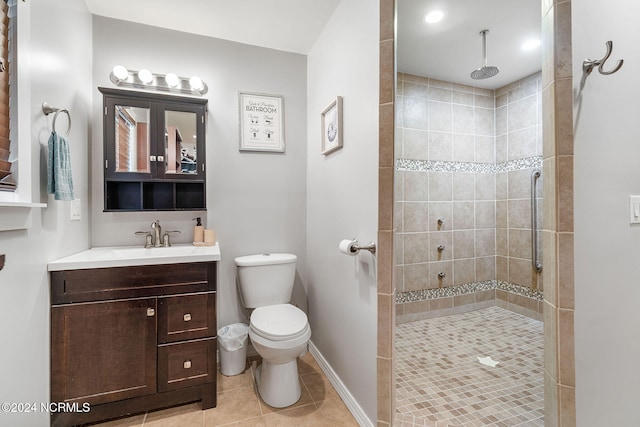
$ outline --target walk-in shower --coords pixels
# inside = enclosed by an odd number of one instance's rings
[[[522,65],[521,52],[500,53],[518,37],[507,32],[531,27],[540,32],[540,4],[534,0],[522,0],[517,5],[501,0],[453,0],[443,20],[449,26],[421,28],[411,19],[438,2],[405,0],[398,3],[398,68],[396,94],[395,174],[396,344],[396,419],[407,425],[423,425],[448,420],[463,422],[466,410],[470,425],[508,420],[503,417],[496,418],[475,388],[469,372],[480,372],[493,380],[511,383],[515,389],[500,397],[498,389],[491,392],[499,401],[517,394],[513,417],[524,417],[534,425],[542,425],[543,404],[542,377],[542,271],[539,226],[542,222],[542,89],[540,52],[533,66],[517,72],[513,68]],[[517,338],[532,349],[526,374],[518,370],[519,350],[508,343],[496,344],[505,332],[496,328],[498,320],[508,330],[523,322],[526,326]],[[478,30],[483,40],[483,66],[469,75],[474,60]],[[486,65],[486,32],[483,28],[492,28],[492,55],[501,69]],[[478,359],[488,356],[499,363],[494,367],[481,365]],[[457,405],[465,395],[475,410]],[[419,344],[422,333],[424,342],[433,342],[438,350]],[[520,19],[519,12],[532,15]],[[466,39],[469,46],[457,43]]]

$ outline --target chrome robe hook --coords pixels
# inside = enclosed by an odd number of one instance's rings
[[[606,54],[602,59],[598,60],[594,60],[588,59],[584,60],[583,65],[583,72],[589,75],[597,65],[599,73],[604,75],[608,75],[612,74],[616,72],[622,67],[624,60],[619,60],[614,68],[608,71],[603,70],[603,66],[610,56],[612,52],[612,41],[607,41],[606,44],[607,50]]]

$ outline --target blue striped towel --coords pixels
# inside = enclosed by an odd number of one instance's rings
[[[54,195],[55,200],[73,200],[74,198],[69,144],[66,138],[57,134],[56,132],[52,132],[48,142],[47,192]]]

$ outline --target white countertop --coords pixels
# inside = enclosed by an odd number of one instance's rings
[[[48,271],[53,271],[130,266],[196,262],[219,261],[221,257],[219,245],[217,242],[214,246],[194,246],[190,244],[177,244],[170,247],[150,248],[145,248],[138,246],[106,247],[97,247],[53,261],[48,264]]]

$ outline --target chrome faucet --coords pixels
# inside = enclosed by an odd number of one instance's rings
[[[162,235],[162,229],[158,219],[151,224],[151,231],[137,231],[133,234],[138,235],[145,236],[145,243],[144,248],[161,247],[171,247],[170,238],[170,234],[180,234],[180,231],[166,231],[164,235]]]
[[[151,228],[153,232],[152,246],[156,247],[161,247],[162,245],[161,231],[161,227],[158,219],[151,223]]]

